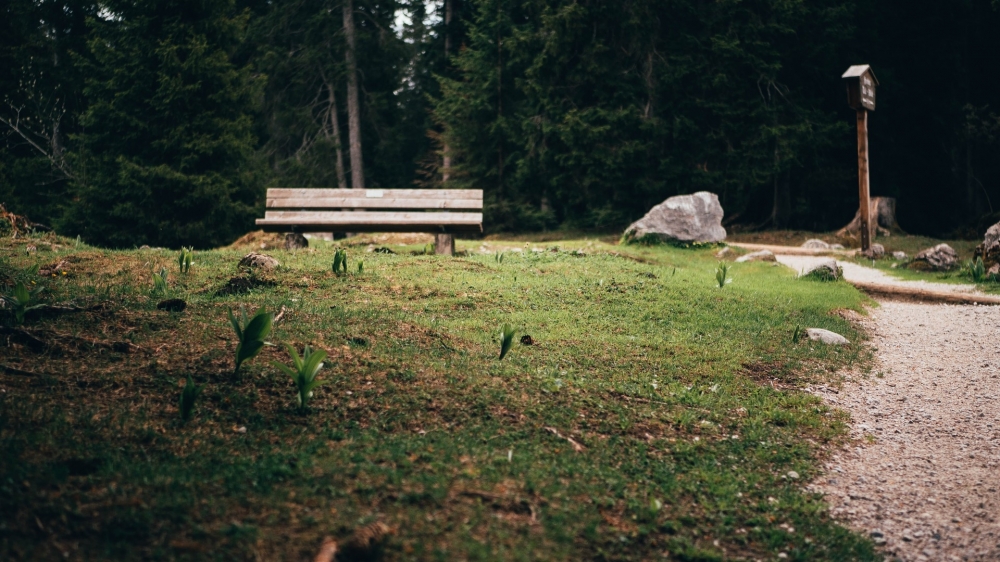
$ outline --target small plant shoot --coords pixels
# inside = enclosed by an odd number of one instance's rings
[[[723,288],[726,284],[731,283],[732,279],[728,277],[729,266],[725,263],[721,263],[716,270],[716,280],[718,284],[719,288]]]
[[[182,247],[182,248],[178,257],[178,262],[180,273],[185,274],[189,273],[193,260],[193,248]]]
[[[202,390],[204,385],[196,385],[193,381],[190,375],[187,375],[186,383],[182,390],[179,401],[179,410],[182,422],[187,423],[192,417],[195,403]]]
[[[502,361],[507,354],[511,347],[515,333],[515,329],[505,322],[501,329],[501,346],[499,358]]]
[[[272,362],[272,365],[292,378],[297,390],[297,404],[300,410],[305,410],[315,388],[327,382],[315,378],[320,369],[324,366],[323,362],[327,356],[327,352],[320,350],[312,350],[307,344],[301,357],[292,345],[286,343],[286,348],[293,362],[292,368],[277,362]]]
[[[335,253],[332,269],[335,274],[338,275],[347,274],[348,263],[346,250],[338,249]]]
[[[240,311],[240,318],[235,317],[232,310],[228,310],[228,317],[238,339],[235,355],[235,363],[234,374],[238,374],[240,367],[242,363],[256,356],[265,345],[265,341],[271,330],[274,316],[261,308],[248,320],[243,310]]]
[[[31,289],[22,281],[18,281],[15,286],[13,294],[2,298],[13,311],[15,317],[15,321],[18,325],[23,324],[27,313],[43,307],[43,305],[37,303],[37,295],[43,291],[45,287],[39,286]]]
[[[166,268],[161,268],[160,273],[152,273],[153,287],[152,292],[154,296],[162,296],[166,294],[168,289],[168,283],[167,283],[169,274]]]

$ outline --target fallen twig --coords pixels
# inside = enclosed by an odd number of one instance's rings
[[[19,341],[21,343],[36,352],[43,352],[47,346],[47,344],[30,333],[22,329],[2,326],[0,326],[0,334],[8,335],[16,337]]]
[[[283,319],[287,309],[283,304],[281,308],[278,313],[274,318],[272,322],[272,326],[276,324],[281,320]]]
[[[552,427],[545,427],[545,429],[559,438],[568,441],[576,452],[581,452],[585,450],[585,447],[570,437],[565,436],[561,434],[558,430]]]
[[[0,364],[0,371],[10,374],[24,376],[31,376],[29,377],[40,376],[36,373],[30,372]]]
[[[338,549],[337,542],[330,537],[325,537],[319,551],[314,560],[316,562],[333,562],[336,556]]]

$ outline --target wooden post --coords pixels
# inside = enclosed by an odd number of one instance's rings
[[[868,111],[864,108],[857,108],[858,159],[859,183],[860,215],[861,226],[860,232],[862,251],[867,252],[871,247],[872,232],[869,181],[868,129],[867,124]]]
[[[455,244],[454,234],[442,234],[440,233],[435,235],[435,254],[440,255],[445,255],[454,256]]]

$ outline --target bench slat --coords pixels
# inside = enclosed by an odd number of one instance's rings
[[[440,199],[445,198],[483,200],[483,190],[441,189],[348,189],[326,188],[267,188],[267,198],[282,198],[303,197],[314,198],[337,197],[378,199],[378,197],[368,197],[378,192],[383,193],[381,198],[428,199]]]
[[[267,230],[292,230],[305,232],[312,231],[358,231],[441,232],[481,232],[482,213],[390,212],[316,212],[268,211],[263,219],[257,219],[256,224]]]
[[[478,210],[483,208],[483,201],[479,199],[430,198],[422,199],[392,197],[374,198],[342,197],[293,197],[283,198],[269,196],[267,200],[267,209],[292,208],[308,209],[313,208],[325,208],[330,209],[345,208],[368,209],[474,209]]]

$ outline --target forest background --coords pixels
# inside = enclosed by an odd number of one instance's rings
[[[218,246],[250,230],[263,208],[264,187],[469,187],[485,189],[487,231],[519,231],[567,228],[610,231],[624,226],[667,197],[706,189],[720,195],[730,227],[828,230],[847,224],[857,207],[856,138],[841,73],[851,64],[871,63],[881,84],[871,121],[872,194],[898,197],[899,222],[910,233],[978,235],[1000,212],[1000,0],[626,0],[613,2],[592,0],[6,0],[0,27],[0,202],[65,234],[107,246]]]

